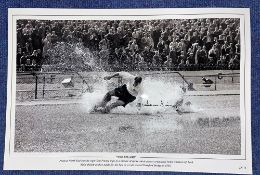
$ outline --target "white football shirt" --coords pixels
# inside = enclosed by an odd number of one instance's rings
[[[136,86],[133,86],[133,85],[135,81],[135,77],[137,77],[129,73],[125,72],[119,72],[119,76],[122,77],[124,83],[125,81],[126,83],[127,89],[128,91],[131,95],[136,97],[137,96],[141,95],[143,92],[143,84],[142,82]]]

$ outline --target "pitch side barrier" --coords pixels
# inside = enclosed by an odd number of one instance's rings
[[[239,81],[237,81],[240,77],[240,73],[236,72],[226,73],[218,73],[212,74],[194,75],[184,75],[177,71],[162,71],[164,72],[150,73],[146,73],[143,75],[153,75],[158,74],[156,75],[172,74],[176,74],[182,79],[184,88],[185,84],[187,85],[187,89],[190,91],[199,90],[194,87],[195,84],[197,86],[195,87],[202,86],[208,88],[212,86],[213,84],[215,92],[217,90],[217,86],[218,82],[222,80],[223,78],[228,79],[230,79],[230,81],[227,81],[223,83],[239,84]],[[214,80],[212,84],[207,83],[202,81],[202,78],[207,78],[212,79]],[[191,82],[190,80],[191,78]],[[236,78],[236,82],[235,80]],[[212,90],[211,88],[210,90]]]
[[[91,92],[95,89],[91,85],[101,83],[99,82],[103,77],[104,75],[108,75],[104,72],[85,72],[81,73],[77,72],[23,72],[17,73],[16,80],[16,99],[21,101],[37,99],[53,99],[57,98],[59,99],[66,98],[79,97],[86,92]],[[240,73],[236,72],[230,72],[216,71],[216,73],[206,74],[208,72],[201,71],[197,71],[193,73],[185,72],[172,71],[152,72],[147,71],[145,72],[138,72],[138,73],[148,77],[152,77],[159,78],[165,76],[166,80],[168,80],[173,77],[177,77],[179,83],[183,83],[183,87],[187,88],[188,91],[196,91],[195,94],[199,93],[201,91],[217,91],[229,89],[235,89],[232,87],[239,89],[239,85]],[[113,81],[111,87],[115,87],[121,84],[122,81],[119,77]],[[209,86],[202,81],[202,76],[212,80],[214,82]],[[65,79],[66,83],[62,83]]]
[[[186,81],[191,79],[194,81],[190,84],[192,84],[194,89],[199,90],[215,90],[215,91],[219,90],[223,90],[224,89],[220,87],[224,85],[227,86],[229,85],[234,86],[238,86],[239,88],[240,82],[240,73],[236,72],[232,72],[230,73],[217,73],[213,74],[195,75],[188,75],[182,76],[185,81],[186,78]],[[202,81],[203,78],[208,79],[213,82],[210,82],[212,83]],[[205,88],[200,88],[200,87],[204,87]],[[210,87],[214,87],[214,89],[212,88]]]
[[[61,72],[24,72],[20,73],[17,73],[16,82],[16,99],[23,101],[25,100],[38,99],[60,98],[64,98],[67,96],[71,97],[73,96],[77,96],[86,92],[87,91],[91,91],[89,84],[81,75],[75,72],[65,72],[67,73]],[[64,78],[68,78],[69,77],[71,78],[71,82],[65,87],[61,83]],[[74,77],[76,82],[75,84],[73,83],[74,79]]]

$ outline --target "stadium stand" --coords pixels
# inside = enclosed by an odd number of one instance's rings
[[[97,67],[107,71],[116,71],[125,70],[129,71],[136,70],[210,70],[240,69],[240,38],[239,19],[227,18],[204,18],[200,19],[177,19],[155,20],[113,20],[109,21],[63,20],[17,20],[17,53],[16,60],[18,72],[32,71],[39,70],[44,71],[63,70],[90,71]],[[84,51],[84,54],[77,55],[71,50],[77,47]],[[95,65],[86,62],[86,57],[94,58]]]

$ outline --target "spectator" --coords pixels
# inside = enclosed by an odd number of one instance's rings
[[[236,54],[240,54],[240,44],[238,42],[235,46],[236,50]]]
[[[229,45],[230,48],[229,53],[230,57],[234,58],[233,57],[235,56],[236,52],[236,50],[235,43],[230,43],[230,47]]]
[[[134,29],[134,32],[132,34],[133,39],[137,42],[135,43],[140,43],[141,38],[140,31],[136,29]]]
[[[17,27],[17,42],[18,44],[24,46],[22,45],[26,45],[25,44],[24,36],[22,32],[22,28],[18,26]]]
[[[36,65],[37,62],[40,62],[36,59],[38,59],[37,52],[37,50],[34,50],[32,54],[31,56],[30,54],[30,60]]]
[[[168,27],[166,27],[164,32],[160,34],[162,35],[161,36],[165,43],[166,41],[167,43],[167,39],[168,40],[170,35],[170,31]]]
[[[116,63],[119,63],[121,58],[121,53],[120,49],[116,48],[115,49],[113,56],[114,59]]]
[[[51,43],[54,44],[58,41],[58,37],[55,32],[56,31],[52,31],[51,36]]]
[[[172,63],[171,59],[168,55],[166,58],[168,59],[164,62],[163,66],[166,67],[167,71],[170,67],[171,69]]]
[[[102,68],[106,68],[109,62],[111,64],[112,62],[109,58],[109,51],[104,45],[103,47],[99,53],[99,66]]]
[[[186,65],[190,65],[190,61],[189,58],[187,58],[186,63]]]
[[[207,31],[206,41],[205,45],[207,50],[208,50],[212,47],[213,41],[214,37],[213,39],[213,34],[209,31]]]
[[[226,57],[227,56],[220,56],[220,58],[217,62],[217,66],[218,65],[220,69],[226,69],[227,62]]]
[[[31,63],[32,60],[31,60],[29,56],[28,55],[26,61],[25,65],[27,69],[30,69]]]
[[[235,57],[230,59],[229,64],[229,69],[238,69],[239,65],[239,60],[237,54]]]
[[[199,36],[197,31],[193,32],[193,35],[190,40],[191,43],[199,43]],[[213,34],[210,35],[213,37]],[[210,40],[210,42],[211,42],[211,41]]]
[[[188,56],[186,60],[186,65],[188,60],[188,65],[191,64],[195,64],[195,60],[193,52],[191,52]]]
[[[105,48],[108,49],[109,47],[109,40],[108,42],[107,37],[104,37],[99,43],[99,49]]]
[[[27,61],[27,57],[24,51],[23,54],[21,58],[21,63],[22,71],[25,71],[26,61]]]
[[[155,67],[159,67],[161,64],[162,59],[161,58],[159,54],[159,51],[155,51],[155,53],[153,57],[153,61],[152,65]]]
[[[184,55],[186,58],[187,54],[187,43],[183,40],[185,39],[181,39],[181,43],[180,41],[179,46],[180,50],[184,52]]]
[[[145,62],[143,57],[139,54],[138,53],[138,57],[137,55],[139,61],[138,64],[138,66],[139,70],[145,70],[147,67],[147,63]]]
[[[90,34],[89,41],[89,49],[92,51],[97,51],[99,46],[99,42],[100,42],[96,33],[95,32],[91,32]],[[115,45],[113,40],[114,36],[113,38],[114,34],[113,33],[109,33],[111,34],[107,37],[110,37],[109,41],[110,45],[110,49],[114,49],[115,47]]]
[[[137,44],[135,39],[134,39],[130,42],[129,43],[128,47],[129,49],[129,50],[133,52],[137,52],[139,49],[138,45]]]
[[[31,35],[33,30],[32,26],[29,24],[29,21],[27,25],[26,23],[25,29],[24,27],[22,31],[24,35],[25,34]]]
[[[159,38],[159,41],[157,45],[158,50],[160,54],[162,53],[165,47],[165,43],[163,39],[161,38]]]
[[[126,50],[124,49],[123,48],[122,52],[119,63],[120,67],[124,67],[126,65],[128,57],[127,56]]]
[[[177,65],[178,64],[178,60],[177,53],[175,47],[170,47],[170,49],[169,56],[171,60],[173,65]]]
[[[34,28],[32,34],[31,33],[32,47],[34,49],[42,49],[42,38],[39,34],[39,31]]]
[[[227,41],[224,41],[224,45],[222,45],[221,50],[221,55],[224,56],[230,53],[230,46],[229,46]]]
[[[127,47],[129,42],[130,41],[132,37],[132,33],[131,29],[128,29],[124,36],[123,35],[122,41],[122,45],[123,47]]]
[[[144,33],[140,40],[139,49],[142,50],[146,47],[148,46],[147,34],[145,33]]]
[[[21,63],[21,59],[22,55],[23,57],[22,50],[21,48],[18,48],[16,59],[16,66],[20,69]]]
[[[84,46],[88,48],[89,46],[90,37],[89,32],[88,34],[86,30],[83,30],[82,35],[82,41]],[[103,47],[100,45],[103,45],[99,43],[100,49]],[[108,41],[106,41],[107,43],[108,46]],[[102,42],[103,44],[103,41]]]
[[[147,45],[144,49],[144,51],[142,53],[142,57],[143,57],[145,62],[146,62],[148,66],[152,65],[152,63],[153,53],[150,51],[148,46]]]
[[[152,38],[150,33],[149,33],[146,40],[147,40],[147,46],[150,48],[148,49],[153,49],[154,47],[154,42]]]
[[[216,25],[214,32],[213,31],[213,35],[214,39],[216,36],[218,38],[220,35],[221,34],[217,26]]]
[[[169,45],[169,46],[170,51],[172,47],[173,48],[176,50],[177,46],[177,43],[174,38],[173,38]]]
[[[159,38],[161,37],[161,31],[159,27],[160,26],[155,26],[155,28],[152,32],[152,35],[151,36],[154,42],[155,49],[158,49]]]
[[[165,43],[164,48],[161,54],[161,56],[160,54],[163,64],[167,59],[168,54],[169,56],[169,51],[168,44],[167,46]]]
[[[186,56],[185,58],[184,53],[185,52],[181,51],[181,54],[178,58],[178,63],[182,63],[180,62],[183,61],[183,65],[186,61]]]
[[[114,35],[114,43],[115,47],[120,47],[122,45],[123,41],[123,35],[121,27],[118,27],[115,34]]]
[[[183,59],[182,58],[178,66],[179,71],[180,70],[183,70],[185,67],[185,60]]]
[[[51,35],[49,32],[49,35],[48,33],[46,37],[43,41],[43,50],[42,54],[43,58],[45,58],[49,55],[46,54],[48,54],[48,50],[52,47],[51,40]]]
[[[28,43],[30,42],[26,42],[24,48],[23,46],[22,51],[26,53],[28,55],[32,52],[32,48],[30,44]]]
[[[201,49],[201,46],[198,46],[198,50],[196,51],[195,58],[195,64],[205,64],[207,60],[207,54],[205,49]]]
[[[39,65],[42,65],[42,61],[43,62],[41,49],[37,49],[37,59],[36,57],[37,63],[35,64]]]
[[[35,59],[31,60],[32,71],[33,70],[35,70],[37,65],[36,60]]]
[[[209,50],[208,56],[209,55],[208,57],[211,63],[211,64],[215,64],[217,59],[218,51],[216,47],[216,45],[212,45],[214,46]]]

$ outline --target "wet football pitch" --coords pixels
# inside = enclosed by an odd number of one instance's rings
[[[171,113],[160,113],[151,115],[114,113],[108,114],[88,114],[82,107],[81,101],[73,103],[68,100],[64,103],[57,101],[53,103],[30,102],[16,105],[15,128],[15,152],[111,152],[152,153],[176,153],[199,154],[214,154],[239,155],[241,150],[241,123],[239,103],[239,95],[220,95],[218,96],[191,96],[187,97],[198,110],[196,112],[184,113],[181,116],[174,111]]]

